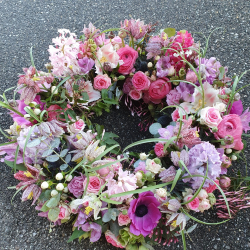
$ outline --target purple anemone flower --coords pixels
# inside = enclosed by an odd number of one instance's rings
[[[156,227],[158,222],[161,217],[161,213],[158,208],[159,205],[160,207],[160,202],[158,202],[154,195],[151,191],[140,193],[138,199],[135,199],[131,201],[129,211],[128,209],[128,214],[132,222],[131,223],[130,228],[130,232],[138,236],[141,234],[145,237],[150,234],[151,231]]]

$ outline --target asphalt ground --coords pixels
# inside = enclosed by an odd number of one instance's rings
[[[167,27],[173,27],[179,30],[185,29],[192,33],[201,31],[207,36],[213,28],[223,27],[212,35],[207,56],[215,56],[220,60],[221,64],[229,66],[229,75],[238,74],[250,68],[249,61],[250,1],[242,0],[199,0],[140,0],[103,0],[99,1],[89,0],[62,1],[58,0],[45,0],[41,1],[35,0],[0,0],[0,92],[17,84],[18,73],[22,73],[22,68],[30,66],[29,48],[33,45],[33,55],[37,69],[45,70],[44,64],[48,62],[48,47],[51,43],[52,38],[57,37],[57,29],[66,28],[80,35],[84,25],[91,22],[100,29],[119,27],[120,21],[131,17],[153,23],[159,22],[159,29]],[[16,185],[17,183],[8,167],[1,163],[0,185],[0,249],[12,250],[17,249],[43,249],[60,250],[115,249],[103,239],[91,245],[87,239],[79,243],[76,239],[72,244],[65,243],[71,234],[71,225],[64,225],[53,229],[52,233],[49,233],[49,223],[46,219],[38,217],[34,207],[30,207],[30,202],[21,202],[19,193],[11,205],[10,201],[14,193],[14,189],[8,190],[7,187]],[[197,229],[187,237],[187,249],[199,250],[222,249],[250,249],[250,231],[249,220],[250,210],[240,211],[237,218],[219,226],[198,225]],[[130,143],[138,140],[151,137],[148,133],[142,132],[138,129],[139,118],[131,116],[128,110],[123,106],[118,110],[112,110],[110,114],[105,113],[99,121],[109,131],[113,131],[120,136],[119,142],[123,148]],[[0,109],[0,125],[3,130],[7,128],[13,123],[6,110]],[[207,222],[218,222],[213,209],[197,217]],[[250,90],[246,88],[242,96],[245,107],[248,107]],[[181,238],[180,242],[169,247],[156,246],[156,249],[182,249]],[[237,162],[231,168],[232,173],[239,169],[244,173],[245,169],[244,165]],[[241,86],[249,83],[249,75],[242,78]],[[199,35],[195,34],[196,41],[204,42]],[[250,143],[245,153],[249,160]],[[148,146],[140,150],[148,150],[152,146]],[[0,140],[4,143],[4,138],[0,136]]]

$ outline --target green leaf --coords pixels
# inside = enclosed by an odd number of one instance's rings
[[[46,157],[52,154],[53,153],[53,149],[48,148],[50,149],[45,150],[42,155],[42,157]]]
[[[153,135],[154,135],[158,134],[158,130],[163,127],[162,126],[160,123],[153,123],[149,128],[149,132]]]
[[[117,100],[113,100],[109,99],[111,100],[104,100],[103,99],[104,103],[110,104],[114,104],[114,105],[118,104],[118,101]]]
[[[31,148],[29,147],[35,147],[41,143],[41,142],[40,138],[37,138],[33,140],[27,144],[27,147]]]
[[[186,243],[184,230],[181,231],[183,246],[183,250],[186,250]]]
[[[84,234],[86,233],[81,229],[77,230],[79,229],[76,228],[71,236],[67,242],[68,243],[72,242],[73,240],[78,238]]]
[[[55,222],[58,218],[60,211],[59,207],[54,207],[56,208],[52,208],[49,210],[48,217],[51,221]]]
[[[50,211],[48,210],[51,208],[47,207],[47,203],[50,201],[48,199],[44,204],[40,210],[40,211],[45,212]]]
[[[68,109],[67,112],[70,116],[72,118],[75,120],[77,120],[76,115],[76,114],[72,109]]]
[[[117,237],[119,236],[119,230],[123,228],[119,226],[117,221],[110,221],[109,223],[110,227],[110,231]]]
[[[73,86],[73,90],[76,91],[80,90],[79,89],[79,85],[75,84]]]
[[[54,139],[50,145],[51,148],[57,148],[60,144],[60,137],[59,139],[58,137]]]
[[[21,190],[27,186],[28,185],[23,185],[25,186],[22,186],[16,191],[11,200],[11,205],[14,198]]]
[[[67,153],[69,150],[70,149],[65,149],[61,151],[60,156],[61,157],[65,157]]]
[[[165,28],[164,31],[168,36],[169,38],[175,35],[176,34],[176,30],[173,28],[167,27],[169,28]]]
[[[27,171],[27,169],[23,163],[19,164],[16,164],[16,169],[19,170],[23,171]],[[5,164],[14,169],[14,162],[5,160],[5,162],[4,160]]]
[[[105,223],[110,221],[111,219],[111,209],[109,209],[104,215],[102,218],[102,221]]]
[[[102,99],[109,99],[108,96],[108,90],[106,89],[102,89],[101,92]]]
[[[59,156],[57,155],[52,155],[47,157],[46,156],[46,160],[50,162],[57,162],[55,161],[59,160]]]
[[[58,194],[54,196],[50,199],[46,205],[48,208],[53,208],[57,206],[60,200],[60,196],[61,196],[59,192]]]
[[[181,177],[182,170],[180,169],[178,169],[175,177],[172,184],[170,191],[170,194],[172,192],[176,184],[179,179],[180,175]]]
[[[122,204],[122,202],[115,201],[110,199],[104,198],[102,196],[101,200],[108,203],[113,204],[117,204],[115,205]]]
[[[67,169],[68,165],[69,164],[63,164],[60,166],[60,170],[63,171],[66,169]]]
[[[219,76],[219,80],[222,80],[225,73],[225,68],[224,67],[220,67],[219,69],[220,73]]]
[[[71,78],[71,76],[69,76],[65,78],[59,83],[51,94],[50,99],[50,103],[54,94],[62,84],[64,84],[67,80]]]
[[[19,146],[18,144],[16,150],[15,154],[15,158],[13,167],[14,169],[14,171],[15,173],[17,168],[16,167],[17,163],[16,165],[17,161],[17,159],[19,151]]]
[[[82,93],[82,98],[84,101],[88,101],[89,100],[89,96],[87,92],[82,92],[81,95]]]

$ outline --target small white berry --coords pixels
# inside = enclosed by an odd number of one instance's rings
[[[34,112],[37,116],[38,115],[41,113],[41,110],[37,108],[35,110],[34,108]]]
[[[226,154],[228,154],[232,153],[232,149],[231,148],[227,148],[226,150]]]
[[[63,190],[64,193],[68,193],[69,189],[68,191],[68,187],[65,187]]]
[[[140,153],[140,160],[144,161],[145,160],[148,158],[148,157],[149,156],[144,153]]]
[[[42,182],[41,187],[42,189],[46,189],[50,186],[49,185],[47,181],[43,181],[45,182]]]
[[[142,180],[142,176],[143,177],[141,172],[138,171],[135,175],[138,181]]]
[[[24,117],[24,118],[28,120],[30,117],[30,115],[29,114],[25,114]]]
[[[62,173],[57,173],[55,177],[57,181],[58,180],[62,180],[63,178],[63,177]]]
[[[234,161],[238,160],[237,159],[237,156],[236,155],[232,155],[231,159]]]
[[[53,190],[52,189],[51,194],[52,197],[57,195],[58,193],[58,191],[57,190]]]
[[[56,190],[61,191],[64,189],[64,185],[61,183],[59,183],[58,185],[57,183]]]
[[[56,89],[56,86],[52,86],[51,88],[51,92],[54,94],[58,94],[58,89]]]
[[[65,178],[67,182],[70,182],[72,180],[73,176],[71,175],[66,175]]]
[[[148,68],[152,68],[153,66],[152,62],[150,62],[147,64]]]
[[[157,62],[160,58],[160,56],[156,56],[155,59]]]

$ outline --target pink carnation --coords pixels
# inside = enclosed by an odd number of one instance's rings
[[[142,97],[142,92],[141,91],[137,91],[135,88],[133,91],[132,89],[129,93],[129,95],[133,100],[137,100],[136,101],[141,99]]]
[[[150,80],[148,78],[143,72],[139,71],[135,73],[132,79],[133,86],[134,86],[136,90],[140,91],[143,90],[147,90],[149,88],[150,84]]]
[[[155,153],[159,158],[160,156],[160,158],[165,156],[166,154],[166,152],[164,152],[164,144],[160,143],[157,143],[154,148]]]
[[[104,185],[104,181],[102,179],[95,176],[90,176],[89,179],[89,183],[87,189],[87,193],[98,193],[102,185]],[[83,183],[83,187],[85,188],[87,183],[87,178],[86,178]]]
[[[210,183],[209,187],[208,187],[204,189],[208,192],[206,193],[211,193],[215,191],[217,188],[217,187],[214,183],[213,185],[211,184]],[[219,184],[219,180],[215,180],[215,183]]]
[[[111,87],[111,79],[107,76],[109,75],[104,74],[106,75],[99,75],[94,78],[94,88],[100,91],[103,89],[108,89],[109,87],[110,85]]]
[[[166,100],[168,105],[171,106],[169,105],[174,105],[179,104],[180,100],[182,96],[181,93],[180,93],[175,89],[171,90],[167,95],[167,100]]]
[[[128,225],[131,221],[128,215],[123,215],[125,214],[120,213],[118,217],[118,222],[119,226],[121,226]]]
[[[127,45],[126,46],[118,50],[117,53],[120,57],[120,60],[123,60],[124,63],[120,66],[118,71],[120,74],[127,75],[133,72],[135,62],[138,57],[138,52],[132,48]]]

